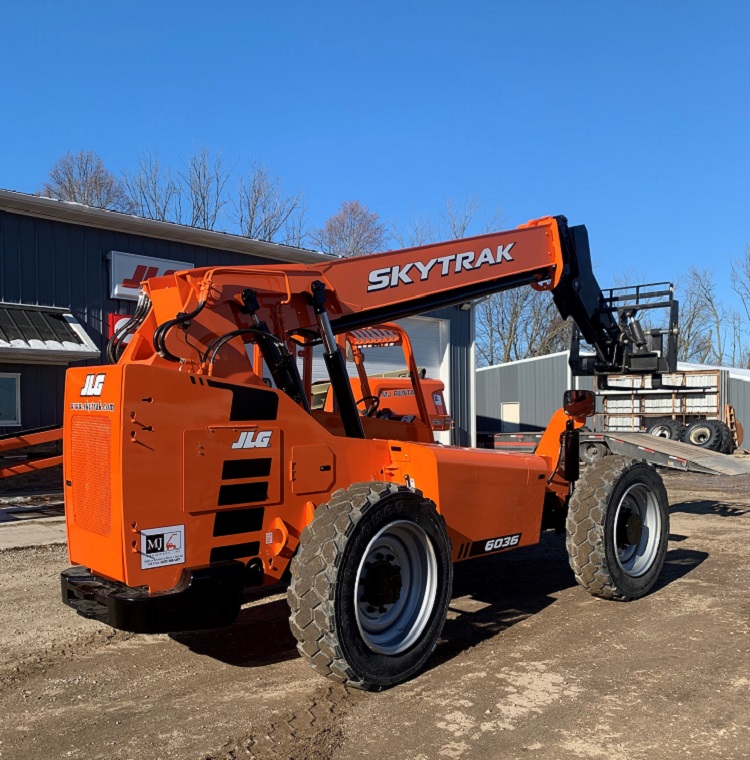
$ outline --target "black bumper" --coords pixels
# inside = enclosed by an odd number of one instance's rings
[[[239,611],[244,583],[245,566],[241,563],[232,561],[184,571],[178,586],[167,592],[149,594],[146,588],[134,588],[93,575],[88,568],[79,566],[70,568],[61,573],[62,601],[84,617],[95,619],[121,630],[140,633],[166,633],[222,627],[233,623]]]

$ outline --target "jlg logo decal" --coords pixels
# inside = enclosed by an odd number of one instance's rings
[[[413,276],[422,282],[428,279],[435,265],[440,264],[440,276],[445,277],[451,274],[451,267],[455,275],[464,270],[470,270],[500,264],[504,261],[515,261],[510,252],[516,243],[512,242],[506,245],[499,245],[495,254],[490,248],[483,249],[477,258],[475,251],[447,255],[431,259],[426,263],[420,261],[373,270],[369,275],[367,291],[370,292],[414,283]]]
[[[87,374],[84,384],[79,395],[88,397],[95,396],[101,396],[105,379],[105,374]]]
[[[159,276],[159,267],[142,265],[137,265],[132,275],[123,279],[120,285],[124,288],[135,289],[140,289],[140,283],[146,280]],[[164,275],[174,274],[178,270],[172,269],[165,269]]]
[[[232,444],[232,449],[268,448],[271,444],[272,431],[260,431],[258,432],[245,432],[241,433],[237,441]]]

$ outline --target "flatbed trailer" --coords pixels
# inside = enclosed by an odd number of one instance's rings
[[[750,457],[733,456],[644,433],[632,432],[580,432],[580,458],[584,464],[590,464],[604,456],[614,454],[642,460],[654,465],[684,471],[733,476],[750,474]],[[529,432],[497,433],[483,436],[482,442],[483,448],[524,453],[533,453],[543,433]]]

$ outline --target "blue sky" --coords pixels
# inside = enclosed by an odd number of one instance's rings
[[[446,197],[477,196],[485,208],[501,208],[506,228],[537,216],[560,213],[588,226],[600,281],[607,286],[619,272],[645,273],[655,279],[677,278],[690,264],[713,267],[727,293],[730,258],[741,255],[750,239],[750,87],[750,4],[742,2],[442,2],[213,2],[173,1],[5,3],[0,31],[3,90],[0,124],[0,187],[34,192],[55,160],[68,150],[95,150],[113,171],[130,166],[139,150],[155,150],[171,164],[203,144],[245,164],[261,159],[289,188],[305,190],[312,222],[320,226],[343,200],[359,199],[390,223],[440,211]]]

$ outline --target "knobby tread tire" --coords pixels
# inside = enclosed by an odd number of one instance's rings
[[[720,432],[721,438],[721,443],[718,451],[725,454],[732,454],[735,448],[733,435],[731,430],[727,424],[717,420],[717,426]]]
[[[297,649],[315,671],[325,677],[352,687],[370,690],[384,688],[383,684],[373,683],[361,677],[346,659],[336,624],[335,601],[338,586],[342,582],[339,572],[347,544],[361,519],[385,498],[401,493],[412,499],[420,499],[434,507],[419,491],[392,483],[382,482],[353,483],[349,488],[335,491],[328,502],[318,507],[313,520],[302,532],[299,549],[291,564],[292,581],[286,594],[290,610],[290,628],[297,641]],[[440,522],[444,527],[444,519],[438,515]]]
[[[652,435],[654,430],[661,427],[667,429],[669,432],[668,440],[682,441],[685,431],[685,425],[678,421],[670,418],[658,418],[648,425],[646,432]]]
[[[570,564],[577,582],[591,594],[600,598],[625,601],[636,597],[623,592],[613,575],[607,552],[605,525],[607,510],[619,479],[635,467],[651,468],[642,461],[619,456],[609,456],[584,469],[569,503],[566,525],[566,547]],[[666,542],[659,562],[660,571],[666,549]],[[668,534],[668,516],[665,530]]]
[[[723,443],[721,425],[724,425],[716,420],[703,419],[694,421],[688,425],[685,431],[684,438],[685,442],[697,447],[712,451],[721,451]],[[702,429],[706,430],[708,434],[707,440],[702,443],[698,443],[692,440],[695,431]]]

